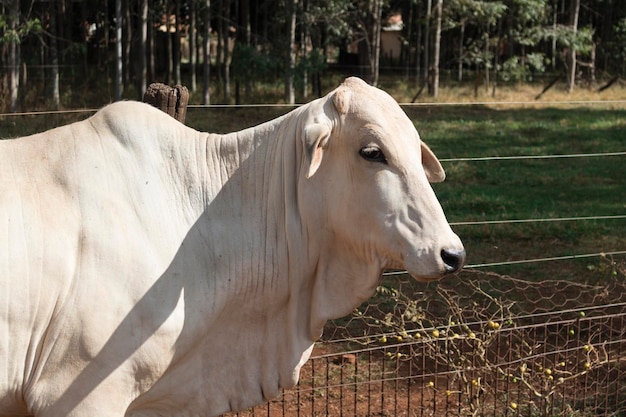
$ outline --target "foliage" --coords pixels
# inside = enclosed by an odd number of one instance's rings
[[[614,41],[610,43],[609,48],[611,54],[618,62],[618,66],[623,71],[626,64],[626,18],[624,18],[614,25],[613,30],[615,34]]]
[[[280,61],[271,55],[263,52],[254,47],[240,43],[236,43],[233,53],[232,63],[234,70],[234,75],[236,79],[244,80],[250,78],[250,74],[254,74],[254,80],[257,82],[267,82],[273,79],[276,73],[281,68]]]
[[[323,25],[329,38],[328,43],[333,44],[352,38],[352,29],[351,24],[356,9],[353,1],[347,0],[324,0],[320,1],[310,2],[307,12],[307,17],[312,25]]]
[[[443,5],[443,23],[440,48],[441,74],[456,67],[460,74],[467,68],[496,69],[507,80],[526,82],[545,70],[550,57],[550,70],[561,72],[567,63],[560,58],[573,49],[582,55],[596,45],[595,76],[607,78],[626,74],[626,3],[602,0],[587,0],[580,9],[579,30],[574,31],[569,23],[569,11],[559,5],[569,3],[544,0],[444,0]],[[58,48],[58,70],[63,96],[72,102],[86,102],[84,98],[74,97],[87,90],[72,89],[73,85],[93,86],[107,98],[111,96],[115,41],[122,42],[125,63],[123,80],[127,91],[147,72],[150,76],[147,82],[172,82],[170,64],[177,46],[168,47],[160,27],[166,15],[176,10],[171,1],[149,0],[149,27],[157,31],[147,38],[154,40],[154,48],[148,48],[155,72],[140,69],[138,34],[140,28],[137,13],[138,3],[134,0],[123,2],[125,23],[121,40],[114,36],[115,9],[111,3],[85,0],[63,8],[49,8],[46,2],[21,2],[17,28],[10,30],[6,4],[0,19],[0,43],[21,42],[19,61],[26,65],[28,72],[25,98],[43,96],[45,80],[52,78],[52,54],[43,53],[54,35]],[[397,34],[399,53],[398,67],[380,70],[396,73],[401,66],[406,77],[434,74],[433,61],[424,55],[434,52],[433,13],[426,15],[431,0],[307,0],[298,2],[296,38],[303,44],[293,48],[297,54],[295,79],[310,75],[320,68],[334,70],[333,62],[325,62],[330,57],[337,57],[337,51],[358,45],[358,63],[349,55],[337,71],[364,76],[363,64],[367,62],[374,69],[376,53],[366,54],[364,50],[376,51],[370,43],[376,39],[372,34],[381,22],[373,13],[373,5],[382,5],[382,20],[399,12],[402,17],[404,29]],[[265,0],[243,2],[235,8],[232,2],[210,2],[210,19],[205,23],[204,2],[194,1],[196,5],[197,28],[212,27],[214,32],[229,26],[238,46],[230,68],[238,81],[245,78],[276,84],[284,76],[286,52],[290,47],[285,40],[286,21],[284,0]],[[212,60],[221,71],[214,71],[207,87],[217,87],[216,78],[221,81],[224,56],[218,56],[214,47]],[[187,37],[189,0],[179,2],[184,15],[179,20],[182,35]],[[49,33],[51,12],[55,12],[59,24],[55,34]],[[0,67],[7,68],[7,54],[0,54]],[[28,34],[41,34],[41,41],[29,41]],[[187,78],[190,72],[183,68],[182,75]],[[86,6],[87,14],[83,13],[79,4]],[[556,50],[552,51],[552,40],[556,41]],[[24,101],[26,107],[37,103]],[[92,32],[85,36],[86,26]]]
[[[38,18],[28,19],[16,25],[16,28],[12,28],[10,22],[10,17],[7,15],[0,14],[0,33],[3,33],[0,37],[0,43],[6,44],[12,42],[20,43],[22,39],[30,34],[36,34],[42,31],[41,21]]]
[[[545,6],[545,0],[509,0],[508,9],[512,23],[509,29],[509,36],[516,42],[521,45],[528,46],[535,46],[544,37],[544,26],[546,22],[548,9]]]
[[[545,39],[555,39],[562,47],[569,49],[573,48],[576,51],[583,54],[589,53],[593,44],[594,29],[590,26],[579,28],[575,32],[571,26],[558,25],[553,28],[547,28],[545,31]]]
[[[545,63],[545,56],[541,53],[529,53],[524,57],[514,56],[510,58],[502,64],[500,75],[504,81],[532,81],[534,73],[542,73],[546,70]]]

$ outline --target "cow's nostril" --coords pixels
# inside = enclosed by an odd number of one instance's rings
[[[465,262],[466,254],[465,250],[443,249],[441,252],[441,257],[445,265],[446,271],[448,273],[452,273],[456,272],[462,268]]]

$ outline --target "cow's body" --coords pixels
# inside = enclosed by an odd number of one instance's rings
[[[381,93],[351,79],[343,88],[349,93],[336,93],[258,127],[224,136],[195,132],[145,104],[128,102],[111,105],[84,121],[18,140],[0,141],[0,408],[0,415],[71,416],[180,416],[213,415],[254,405],[277,395],[279,388],[292,386],[326,320],[348,313],[373,292],[382,268],[406,268],[417,277],[437,277],[446,271],[440,258],[426,263],[412,257],[437,256],[444,248],[461,253],[460,242],[450,230],[429,185],[426,212],[441,230],[427,235],[425,247],[394,248],[426,225],[400,226],[400,237],[381,238],[380,232],[416,215],[412,210],[387,208],[370,238],[363,229],[363,250],[356,249],[348,228],[364,207],[350,207],[354,197],[347,179],[354,173],[332,163],[334,136],[327,143],[315,142],[319,129],[307,129],[329,120],[333,135],[342,135],[340,126],[348,127],[346,100],[362,90],[376,98]],[[384,192],[382,177],[390,174],[373,171],[369,189]],[[416,183],[426,183],[422,167],[415,167]],[[419,138],[414,148],[419,166]]]

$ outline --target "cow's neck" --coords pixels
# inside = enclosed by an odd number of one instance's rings
[[[371,296],[379,279],[381,267],[374,258],[364,255],[360,262],[354,262],[355,248],[343,245],[332,236],[319,236],[319,220],[303,213],[298,193],[298,184],[302,177],[300,133],[303,129],[301,114],[297,111],[251,129],[211,139],[223,172],[217,174],[220,179],[229,178],[225,183],[218,181],[220,193],[228,195],[226,210],[243,234],[231,237],[242,239],[232,243],[233,248],[253,248],[256,253],[239,254],[234,264],[249,261],[249,265],[241,265],[242,270],[253,272],[248,277],[254,284],[240,280],[252,293],[244,293],[245,299],[253,299],[261,293],[270,293],[276,303],[279,296],[292,303],[287,307],[295,311],[289,316],[299,321],[291,324],[310,341],[318,339],[325,321],[347,314],[359,304]],[[212,204],[221,204],[218,194]]]
[[[303,295],[311,294],[303,275],[310,275],[306,267],[305,245],[291,241],[297,237],[302,241],[295,191],[295,136],[287,117],[251,129],[227,135],[208,135],[205,140],[207,164],[206,172],[196,176],[202,183],[205,206],[192,225],[170,270],[177,275],[208,271],[209,275],[184,278],[184,292],[185,306],[185,326],[177,344],[177,356],[169,373],[178,383],[186,385],[177,375],[185,376],[191,385],[184,392],[193,393],[201,386],[206,392],[189,398],[189,402],[208,401],[203,408],[219,414],[227,409],[247,407],[277,394],[279,387],[294,385],[301,364],[313,342],[308,328],[310,304]],[[197,386],[198,379],[206,382]],[[186,171],[195,167],[181,167]]]
[[[367,298],[351,284],[370,271],[363,271],[349,262],[349,249],[318,238],[315,224],[309,224],[301,217],[297,186],[300,176],[299,124],[292,119],[293,114],[255,128],[227,135],[209,135],[206,140],[207,174],[202,176],[205,180],[206,206],[185,242],[186,247],[195,247],[192,256],[181,257],[181,270],[190,271],[192,262],[206,262],[199,270],[212,270],[211,279],[203,288],[196,288],[193,279],[184,294],[190,305],[203,306],[203,299],[216,300],[212,305],[187,312],[189,338],[180,336],[179,341],[196,340],[199,335],[205,335],[202,343],[186,346],[179,342],[179,348],[184,357],[201,357],[200,365],[183,360],[178,368],[185,377],[196,372],[199,379],[205,378],[210,391],[188,400],[207,399],[210,410],[220,413],[229,408],[247,407],[277,393],[279,387],[290,386],[296,382],[300,366],[307,359],[314,340],[319,338],[325,320],[350,312],[356,299]],[[222,381],[222,385],[214,385],[216,380]]]

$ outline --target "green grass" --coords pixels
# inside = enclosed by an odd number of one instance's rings
[[[434,186],[450,222],[513,219],[619,215],[626,214],[626,156],[561,159],[443,162],[448,175],[446,182]],[[538,110],[534,109],[498,110],[486,108],[454,109],[432,112],[413,108],[409,112],[423,138],[440,158],[595,153],[626,151],[626,110],[562,109],[550,108]],[[467,246],[470,264],[626,250],[626,219],[613,220],[577,221],[504,225],[459,226],[455,228]],[[600,258],[492,268],[497,272],[533,279],[591,279]]]
[[[626,214],[626,156],[525,160],[442,162],[448,176],[445,182],[434,186],[450,222],[514,219],[617,215]],[[626,110],[585,108],[497,109],[485,106],[411,107],[405,109],[423,138],[441,159],[470,157],[591,153],[626,151]],[[466,245],[471,264],[626,250],[626,219],[611,220],[577,221],[504,225],[456,226],[456,230]],[[188,109],[187,124],[197,129],[215,132],[227,132],[242,129],[274,118],[289,111],[289,107],[276,108],[206,109]],[[591,280],[600,269],[601,258],[490,268],[495,272],[531,279],[566,279]],[[0,137],[12,137],[29,134],[86,117],[89,114],[75,114],[0,118]]]

